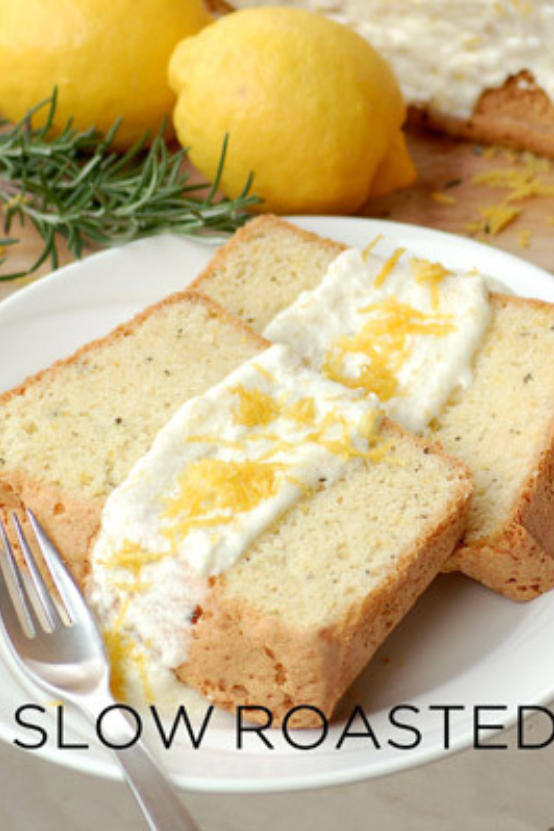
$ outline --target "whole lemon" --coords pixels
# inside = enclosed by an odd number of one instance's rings
[[[372,183],[403,123],[406,111],[396,79],[387,63],[357,33],[320,15],[303,10],[279,7],[243,9],[220,19],[194,37],[186,39],[176,47],[169,64],[169,83],[178,96],[173,119],[180,143],[189,148],[190,159],[203,174],[214,180],[224,134],[229,134],[228,155],[221,182],[221,190],[233,199],[239,194],[250,171],[254,173],[253,189],[265,201],[261,209],[284,213],[350,213],[361,207],[370,195]],[[402,162],[413,178],[413,169],[405,150]]]
[[[0,0],[0,113],[16,122],[32,107],[52,93],[54,86],[58,87],[58,104],[54,127],[60,130],[71,116],[78,128],[85,129],[92,126],[105,133],[119,116],[125,117],[115,143],[121,147],[128,146],[148,129],[157,130],[163,117],[171,113],[174,97],[167,83],[167,64],[173,48],[184,37],[195,34],[211,20],[200,0]]]

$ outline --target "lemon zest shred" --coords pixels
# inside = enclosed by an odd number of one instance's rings
[[[112,583],[113,587],[121,591],[126,592],[129,594],[135,594],[142,593],[148,590],[150,584],[137,581],[132,583],[116,582]]]
[[[552,164],[549,160],[538,157],[527,151],[518,155],[510,150],[504,150],[504,157],[512,166],[496,168],[478,173],[471,180],[475,184],[508,191],[502,201],[495,205],[484,205],[479,208],[480,219],[465,226],[465,230],[472,234],[484,234],[490,237],[495,236],[507,227],[522,211],[522,207],[513,205],[514,202],[521,202],[534,197],[546,197],[554,195],[554,183],[544,179],[543,174],[552,174]]]
[[[411,258],[410,263],[412,274],[416,283],[428,286],[431,292],[432,304],[433,309],[438,309],[440,302],[440,291],[439,287],[445,278],[453,273],[440,263],[418,258]]]
[[[158,562],[168,556],[168,552],[150,552],[146,551],[137,544],[132,541],[125,539],[121,548],[106,560],[100,563],[108,568],[119,568],[130,571],[138,577],[142,568],[147,565]]]
[[[252,365],[256,370],[258,372],[267,380],[271,382],[275,381],[274,375],[266,368],[262,365],[257,363],[253,363]]]
[[[375,278],[373,287],[378,288],[382,286],[401,258],[407,249],[398,247],[385,263]]]
[[[239,398],[238,409],[232,409],[232,416],[235,423],[247,427],[263,426],[269,424],[279,416],[279,408],[278,404],[272,396],[265,393],[257,388],[249,389],[245,388],[241,383],[230,390],[235,395]]]
[[[155,696],[148,676],[147,667],[147,660],[144,652],[135,649],[130,657],[134,664],[138,672],[143,690],[143,694],[145,699],[148,704],[155,704]]]
[[[110,685],[113,696],[117,700],[126,700],[126,682],[124,666],[133,646],[131,639],[122,630],[123,623],[128,610],[129,598],[125,598],[122,604],[112,628],[104,630],[102,633],[110,665]]]
[[[127,597],[122,603],[117,617],[114,626],[114,627],[118,632],[122,626],[128,611],[129,604],[129,600]]]
[[[384,234],[378,234],[371,242],[366,245],[362,251],[361,258],[362,258],[362,262],[366,262],[368,258],[370,253],[374,250],[380,241],[384,238]]]
[[[112,694],[117,701],[126,701],[128,697],[127,692],[128,665],[133,665],[138,672],[144,697],[148,703],[154,703],[154,695],[147,672],[147,659],[144,653],[133,639],[122,631],[121,624],[116,623],[112,629],[103,631],[103,637],[110,664],[110,686]]]
[[[298,487],[304,496],[310,496],[313,492],[313,488],[303,481],[297,477],[286,475],[286,481]]]
[[[522,212],[521,208],[501,203],[500,204],[481,206],[479,209],[481,219],[469,224],[465,226],[466,230],[472,234],[481,233],[494,237],[515,220]]]
[[[268,499],[275,494],[286,466],[281,463],[261,462],[257,460],[225,460],[214,458],[204,458],[190,463],[178,478],[179,491],[177,495],[162,500],[165,507],[162,516],[173,522],[161,530],[174,546],[178,538],[182,538],[195,528],[232,523],[235,513],[244,513],[253,509],[263,500]]]
[[[351,388],[363,388],[369,393],[374,393],[383,401],[387,401],[397,394],[399,387],[397,374],[409,355],[408,336],[421,334],[442,337],[454,330],[452,315],[427,315],[407,304],[399,302],[395,297],[389,297],[360,309],[360,313],[372,313],[356,334],[338,339],[325,358],[322,371],[328,378]],[[362,367],[357,377],[352,377],[346,374],[343,367],[344,359],[348,353],[361,354],[368,358],[368,363]]]
[[[374,451],[371,446],[382,440],[378,431],[381,416],[376,410],[366,414],[358,426],[358,432],[362,438],[366,439],[371,448],[367,451],[362,451],[355,447],[346,421],[341,415],[331,411],[323,419],[317,430],[306,437],[308,441],[312,441],[324,447],[334,454],[340,456],[347,461],[353,458],[371,458]],[[325,434],[328,429],[338,425],[342,427],[342,435],[335,439],[325,438]]]
[[[110,685],[111,691],[115,699],[119,701],[124,701],[126,697],[126,680],[124,666],[126,660],[129,654],[131,643],[129,637],[116,630],[106,630],[102,633],[111,669],[110,680]]]
[[[529,229],[520,229],[517,240],[520,247],[525,248],[529,248],[531,242],[532,234]]]
[[[476,174],[472,179],[473,184],[484,184],[494,188],[510,189],[506,198],[507,202],[516,201],[536,196],[550,196],[554,194],[554,184],[545,182],[537,176],[537,169],[534,163],[526,165],[524,169],[520,169],[511,167],[494,169]]]
[[[288,405],[284,410],[283,414],[288,418],[295,421],[300,424],[310,424],[314,423],[316,416],[315,403],[313,398],[307,398],[303,399],[300,399],[292,404]]]
[[[496,157],[499,148],[493,145],[489,145],[483,149],[482,155],[484,159],[491,160]]]
[[[279,439],[276,435],[273,440],[273,445],[263,454],[259,457],[259,461],[266,461],[275,457],[279,452],[283,451],[294,450],[298,445],[292,442],[290,442],[284,439]]]
[[[279,417],[287,418],[301,424],[310,424],[314,422],[316,416],[315,403],[313,398],[300,399],[290,404],[285,400],[277,401],[271,396],[256,388],[247,390],[243,385],[239,385],[231,391],[239,397],[239,409],[231,411],[236,424],[248,427],[266,426]],[[251,438],[258,438],[257,434]]]
[[[437,203],[442,204],[449,205],[453,205],[457,203],[457,199],[454,195],[445,193],[440,191],[435,191],[430,193],[430,198]]]

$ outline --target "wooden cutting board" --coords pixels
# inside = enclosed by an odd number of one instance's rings
[[[478,235],[468,232],[467,227],[479,220],[481,206],[500,203],[508,195],[509,190],[473,182],[474,177],[500,169],[516,173],[525,168],[525,156],[500,148],[484,148],[427,132],[409,130],[408,142],[418,173],[418,181],[410,188],[390,195],[367,205],[361,214],[373,217],[387,217],[398,221],[422,225],[460,235],[473,237],[523,258],[554,273],[554,196],[538,196],[520,201],[516,200],[513,205],[522,209],[520,216],[496,236]],[[552,173],[539,174],[543,182],[554,185],[554,164],[546,162],[552,169]],[[445,197],[451,204],[435,200]],[[528,248],[521,244],[529,236]]]
[[[418,181],[410,188],[369,203],[359,214],[364,216],[386,218],[425,226],[467,236],[475,236],[467,231],[467,226],[479,219],[479,208],[484,205],[501,202],[508,191],[473,182],[474,176],[500,168],[518,170],[525,164],[521,158],[501,149],[486,149],[426,132],[409,129],[408,143],[418,171]],[[554,273],[554,196],[540,196],[513,203],[522,208],[521,215],[496,236],[479,236],[483,241],[524,258]],[[36,257],[41,249],[40,238],[31,228],[17,229],[13,227],[12,234],[21,237],[22,243],[9,249],[9,271],[15,271],[27,267]],[[0,283],[0,299],[10,294],[29,281],[18,281],[14,283]],[[554,164],[552,173],[541,177],[554,185]],[[69,262],[72,257],[62,250],[61,263]],[[41,277],[48,273],[50,267],[46,263],[39,272]]]

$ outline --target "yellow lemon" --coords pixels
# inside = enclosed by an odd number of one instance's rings
[[[245,9],[226,16],[177,46],[169,63],[169,81],[178,98],[173,118],[179,141],[188,148],[191,159],[204,175],[214,180],[224,135],[230,134],[228,157],[220,186],[229,197],[237,197],[250,170],[254,173],[254,191],[265,200],[261,209],[284,213],[350,213],[361,207],[370,195],[374,179],[405,119],[405,106],[396,80],[386,61],[353,31],[322,16],[303,10],[278,7]],[[399,172],[401,185],[413,180],[413,166],[405,164]]]
[[[157,130],[164,115],[171,113],[175,99],[167,83],[167,64],[173,48],[184,37],[195,34],[211,20],[201,0],[33,0],[0,0],[0,113],[16,122],[34,105],[51,94],[54,86],[58,86],[58,104],[55,127],[60,129],[71,116],[77,127],[85,129],[93,125],[105,133],[119,116],[125,117],[116,142],[120,148],[129,145],[147,129]]]
[[[408,151],[403,132],[398,132],[392,141],[381,163],[377,169],[371,187],[371,196],[376,197],[387,194],[397,189],[407,186],[415,181],[416,171]]]

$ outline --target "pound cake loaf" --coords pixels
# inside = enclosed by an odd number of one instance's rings
[[[270,707],[277,724],[293,706],[312,705],[330,717],[337,700],[391,630],[406,613],[450,556],[466,522],[473,488],[467,468],[428,442],[417,439],[385,419],[377,430],[375,455],[355,457],[343,476],[328,486],[322,476],[315,487],[301,488],[301,498],[252,540],[240,561],[221,573],[209,573],[206,591],[194,609],[174,604],[176,590],[191,575],[174,560],[163,564],[178,570],[156,597],[146,567],[159,557],[142,558],[125,531],[116,567],[117,586],[129,586],[128,601],[110,609],[116,619],[104,617],[100,573],[111,565],[104,556],[94,567],[93,554],[105,528],[100,517],[131,480],[130,471],[149,455],[184,401],[198,407],[227,373],[266,355],[268,343],[225,314],[214,302],[186,291],[153,306],[120,328],[30,379],[0,398],[0,445],[1,449],[0,502],[2,512],[31,506],[89,595],[103,622],[120,695],[126,666],[140,662],[139,674],[145,670],[134,631],[121,630],[136,598],[162,613],[162,637],[156,648],[163,654],[181,625],[191,629],[186,661],[169,662],[170,671],[225,708],[245,704]],[[264,494],[264,486],[232,479],[220,487],[204,474],[186,492],[184,507],[195,505],[201,513],[206,500],[228,507],[229,494],[237,493],[248,502]],[[259,411],[259,400],[245,392],[240,418],[265,428],[273,409]],[[299,423],[309,422],[318,401],[287,402]],[[306,726],[314,722],[314,711],[303,707],[293,726]],[[342,455],[343,428],[328,445]],[[260,378],[271,378],[270,370],[261,367]],[[134,625],[144,624],[139,608]],[[147,697],[153,692],[149,682],[144,686]],[[115,523],[122,518],[116,503]],[[210,441],[221,442],[220,430]]]
[[[229,317],[210,300],[185,291],[156,304],[112,332],[0,396],[0,511],[5,513],[25,505],[31,508],[63,553],[76,578],[82,585],[88,572],[90,547],[99,527],[102,508],[107,496],[120,484],[139,457],[146,452],[158,431],[183,401],[205,390],[266,346],[266,342]]]
[[[498,592],[522,601],[533,597],[554,586],[554,538],[551,519],[554,509],[554,367],[549,357],[554,347],[554,306],[534,300],[492,294],[490,300],[492,319],[474,362],[473,384],[451,401],[431,427],[430,433],[448,452],[469,464],[477,484],[472,509],[463,542],[446,568],[459,569]],[[341,244],[323,240],[273,216],[254,219],[220,250],[193,286],[222,303],[230,311],[243,317],[257,332],[262,332],[275,315],[295,300],[301,291],[317,286],[333,259],[345,249]]]
[[[456,136],[479,142],[507,145],[554,157],[554,65],[550,45],[554,36],[554,17],[551,0],[464,0],[458,3],[435,0],[287,0],[285,4],[321,12],[354,29],[386,58],[394,70],[409,108],[409,120]],[[233,5],[239,8],[269,4],[271,0],[234,0]]]
[[[386,421],[381,431],[388,450],[380,461],[351,466],[337,484],[319,490],[293,507],[278,524],[263,532],[231,570],[216,580],[193,628],[187,662],[178,669],[178,676],[225,709],[262,704],[270,709],[275,723],[279,725],[293,707],[305,705],[316,707],[329,718],[338,701],[380,645],[436,576],[460,537],[468,515],[472,486],[468,470]],[[320,725],[318,714],[306,709],[297,713],[290,726]],[[265,714],[252,712],[252,719],[265,721]]]

